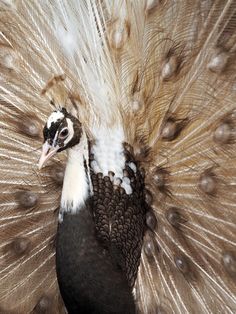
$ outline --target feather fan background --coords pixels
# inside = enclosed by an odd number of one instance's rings
[[[61,187],[63,178],[64,158],[56,159],[40,173],[36,170],[42,142],[42,128],[53,107],[51,100],[58,105],[65,105],[78,115],[92,136],[101,123],[105,130],[120,120],[124,126],[127,141],[132,147],[146,174],[146,196],[153,209],[147,216],[148,231],[145,236],[140,267],[134,290],[135,299],[140,313],[236,313],[236,307],[236,58],[236,0],[177,0],[117,1],[103,0],[73,1],[23,1],[0,0],[0,7],[0,256],[0,313],[64,313],[63,303],[60,299],[55,272],[54,244]]]

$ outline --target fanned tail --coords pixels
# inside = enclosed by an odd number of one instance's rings
[[[143,252],[135,293],[141,313],[234,313],[236,308],[235,261],[236,220],[235,209],[235,181],[236,177],[235,164],[235,139],[236,132],[235,108],[236,91],[235,93],[236,5],[235,1],[191,1],[164,1],[157,3],[144,13],[143,7],[137,7],[130,21],[130,26],[137,25],[136,32],[131,28],[129,42],[125,44],[120,68],[124,69],[122,81],[127,82],[125,98],[127,121],[130,142],[146,172],[147,199],[152,206],[154,212],[148,213],[147,222],[150,230],[145,237]],[[133,54],[132,47],[137,47],[137,54]]]
[[[236,258],[235,254],[236,232],[235,198],[236,194],[236,159],[235,155],[236,121],[236,0],[195,1],[65,1],[42,3],[31,1],[4,1],[0,2],[0,165],[1,169],[0,192],[0,313],[63,313],[64,309],[59,294],[55,273],[54,244],[61,187],[63,178],[64,156],[60,159],[56,158],[39,174],[36,167],[42,140],[42,126],[55,106],[64,106],[78,116],[91,136],[95,136],[101,124],[105,130],[118,125],[124,129],[124,140],[130,144],[145,173],[146,189],[146,198],[152,209],[147,214],[147,231],[144,239],[142,256],[134,291],[136,303],[140,313],[234,313],[236,309]]]

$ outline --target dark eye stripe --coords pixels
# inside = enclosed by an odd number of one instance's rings
[[[56,121],[58,122],[52,122],[50,128],[46,127],[48,126],[46,124],[43,131],[44,141],[49,140],[53,140],[59,127],[61,123],[61,120]]]

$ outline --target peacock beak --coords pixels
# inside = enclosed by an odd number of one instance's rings
[[[51,146],[47,141],[43,144],[42,151],[42,153],[40,158],[39,161],[38,166],[39,170],[41,170],[43,166],[51,157],[55,155],[59,148],[59,146],[53,147],[55,146]]]

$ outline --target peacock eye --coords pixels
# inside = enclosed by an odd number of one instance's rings
[[[59,137],[60,138],[66,138],[68,136],[69,132],[67,128],[65,128],[60,132]]]

